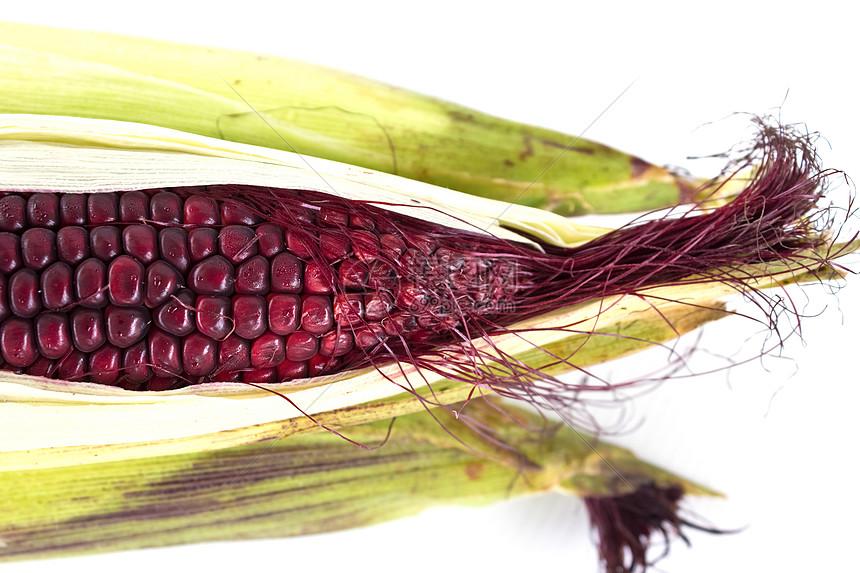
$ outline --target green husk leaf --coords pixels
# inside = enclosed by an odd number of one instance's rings
[[[674,205],[692,199],[697,185],[634,156],[588,140],[487,115],[471,109],[334,70],[285,59],[235,51],[103,34],[0,22],[0,112],[63,115],[140,122],[238,142],[289,150],[391,173],[498,200],[547,209],[562,214],[637,212]]]
[[[468,406],[469,418],[498,431],[491,439],[475,434],[452,415],[441,412],[441,421],[456,438],[445,433],[425,412],[399,417],[392,425],[383,420],[348,429],[351,437],[364,443],[379,444],[391,436],[379,450],[367,452],[330,433],[313,433],[237,447],[134,459],[0,472],[0,536],[0,560],[18,560],[200,542],[301,535],[361,526],[415,514],[430,506],[443,504],[480,505],[524,495],[555,490],[582,495],[617,494],[644,483],[681,484],[690,495],[715,493],[639,460],[630,452],[565,427],[547,427],[543,418],[506,404],[506,416],[481,399]],[[535,427],[548,429],[542,439],[536,439]],[[619,484],[616,471],[625,476],[626,484]]]

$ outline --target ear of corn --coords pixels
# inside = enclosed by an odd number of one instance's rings
[[[217,183],[276,184],[298,189],[318,188],[321,175],[337,194],[395,204],[392,209],[415,210],[423,217],[436,216],[452,225],[482,229],[527,242],[523,236],[510,234],[502,225],[519,229],[551,245],[569,246],[603,234],[606,230],[579,226],[552,214],[521,207],[510,209],[495,222],[498,203],[318,159],[312,172],[291,154],[210,139],[154,127],[102,121],[12,115],[0,124],[0,175],[7,190],[81,192]],[[286,386],[296,408],[262,389],[226,383],[187,388],[166,393],[129,394],[118,388],[10,375],[3,378],[4,418],[25,431],[5,434],[3,448],[8,451],[104,444],[109,450],[114,444],[143,443],[147,455],[171,444],[170,440],[347,409],[358,404],[406,397],[405,413],[425,406],[408,391],[422,392],[446,382],[444,375],[394,364],[374,370],[352,371]],[[651,290],[652,300],[623,296],[595,301],[530,318],[516,325],[529,333],[506,334],[474,343],[480,350],[522,357],[523,363],[542,368],[554,356],[576,354],[576,365],[580,367],[678,336],[684,308],[722,309],[714,300],[733,292],[736,287],[722,282],[694,283]],[[799,278],[807,263],[798,259],[780,269],[770,262],[771,275],[749,283],[759,289]],[[467,385],[454,386],[443,396],[447,403],[461,401],[472,388]],[[386,416],[385,408],[360,413],[347,423],[356,424]],[[245,430],[233,433],[223,446],[261,437]],[[583,325],[579,332],[603,332],[607,337],[577,334],[553,328],[565,324]],[[689,329],[714,317],[713,312],[689,313]],[[610,335],[629,329],[631,339],[622,343]],[[50,408],[54,425],[38,423]],[[243,398],[224,408],[223,397]],[[165,423],[156,425],[145,423],[155,415]],[[58,443],[55,428],[63,426],[62,444]],[[571,366],[563,362],[555,367],[559,371]]]
[[[566,215],[594,212],[634,212],[674,205],[691,199],[696,185],[638,158],[591,141],[482,114],[477,111],[351,75],[290,60],[231,51],[94,33],[0,23],[0,113],[29,113],[113,119],[157,125],[238,142],[296,151],[302,154],[341,161],[503,201],[544,208]]]
[[[713,495],[710,491],[638,460],[628,451],[563,428],[546,427],[547,436],[535,441],[534,428],[546,425],[539,417],[518,409],[506,409],[505,417],[487,403],[474,403],[469,408],[470,421],[499,430],[492,438],[477,436],[451,414],[439,411],[442,421],[455,438],[439,430],[437,423],[423,412],[396,418],[384,448],[368,453],[329,433],[318,433],[211,451],[154,456],[121,462],[96,461],[92,463],[0,472],[0,487],[6,493],[0,500],[0,560],[46,557],[219,540],[301,535],[360,526],[414,514],[434,504],[478,505],[555,489],[583,497],[615,495],[630,492],[627,485],[615,483],[613,467],[635,488],[643,484],[683,487],[685,493]],[[376,445],[386,440],[390,423],[384,421],[348,428],[351,438]]]
[[[63,192],[70,193],[225,183],[287,186],[296,190],[319,188],[321,176],[334,193],[354,199],[382,201],[394,211],[400,210],[473,231],[477,229],[521,241],[529,240],[506,229],[515,228],[547,244],[568,247],[603,235],[607,230],[579,226],[551,213],[520,207],[507,210],[499,203],[322,160],[311,171],[293,154],[209,139],[155,127],[104,121],[13,115],[0,124],[0,173],[6,190]],[[200,395],[250,397],[255,399],[240,402],[242,414],[209,412],[196,429],[179,432],[199,434],[269,420],[303,415],[276,397],[256,388],[224,384],[175,391],[186,396],[182,400],[173,395],[128,397],[119,389],[82,384],[65,385],[55,381],[40,380],[25,389],[14,385],[6,393],[18,400],[77,404],[83,408],[95,403],[122,405],[159,403],[164,417],[170,412],[183,419],[186,406],[201,408],[210,401]],[[652,292],[657,302],[622,296],[609,301],[596,301],[526,319],[517,325],[529,333],[501,334],[492,340],[476,340],[475,346],[485,351],[518,355],[565,342],[572,333],[550,327],[562,324],[581,324],[589,331],[612,327],[633,312],[642,312],[687,299],[710,301],[733,291],[734,286],[719,281],[704,285],[692,283]],[[343,408],[355,403],[387,398],[412,387],[419,388],[445,379],[438,373],[419,373],[396,364],[375,370],[350,372],[327,379],[312,379],[309,384],[290,387],[297,400],[314,402],[304,414],[313,414]],[[343,391],[317,397],[318,390],[306,387],[319,385],[334,379]],[[177,436],[154,434],[120,441],[146,441]],[[111,408],[93,408],[102,414],[87,418],[111,420]],[[759,284],[774,283],[773,277],[761,278]],[[132,429],[147,425],[125,424]],[[229,425],[217,420],[229,417]]]

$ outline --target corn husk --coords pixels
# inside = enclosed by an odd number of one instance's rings
[[[27,113],[125,120],[167,127],[211,137],[293,151],[391,173],[490,198],[547,209],[563,214],[635,212],[674,205],[692,199],[696,185],[642,159],[585,139],[486,115],[474,110],[345,73],[290,60],[242,52],[95,33],[0,22],[0,113]]]
[[[439,424],[424,412],[400,417],[391,425],[386,420],[348,429],[352,439],[384,447],[368,453],[332,434],[317,433],[206,452],[195,451],[116,462],[104,462],[0,472],[0,488],[9,493],[0,500],[0,561],[59,556],[206,541],[301,535],[361,526],[414,514],[434,504],[478,505],[551,490],[579,496],[619,494],[642,483],[681,484],[689,494],[714,495],[712,491],[640,461],[628,451],[564,427],[548,428],[545,438],[535,440],[535,428],[547,427],[540,417],[506,405],[506,415],[483,401],[469,406],[470,420],[499,430],[492,438],[475,435],[450,413],[440,412],[440,421],[452,435],[440,431]],[[627,484],[618,483],[614,471],[626,476]]]

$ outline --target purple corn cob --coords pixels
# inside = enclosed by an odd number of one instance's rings
[[[274,382],[312,376],[369,363],[368,354],[392,337],[400,347],[406,340],[431,340],[451,309],[442,309],[416,281],[400,281],[405,275],[426,279],[431,259],[446,253],[429,234],[415,233],[409,245],[377,212],[361,216],[333,207],[290,208],[290,213],[301,227],[264,222],[252,205],[212,198],[220,193],[214,187],[87,195],[7,194],[0,199],[0,345],[5,369],[50,377],[146,389],[165,389],[212,381]],[[470,278],[462,273],[441,282],[464,303],[466,298],[490,300],[485,286],[475,289],[478,265]]]

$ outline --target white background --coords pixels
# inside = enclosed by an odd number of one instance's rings
[[[636,82],[585,135],[658,163],[686,167],[699,175],[715,175],[714,165],[685,160],[688,155],[721,151],[749,134],[740,122],[723,119],[733,112],[775,113],[779,105],[785,122],[803,122],[828,138],[820,150],[826,164],[858,176],[860,163],[855,24],[847,14],[825,2],[760,7],[752,2],[667,5],[651,2],[594,9],[533,1],[491,6],[439,1],[424,5],[373,3],[208,2],[200,5],[150,0],[136,3],[56,2],[5,2],[0,17],[7,20],[101,30],[271,53],[329,65],[522,121],[579,135],[630,82]],[[747,527],[740,534],[718,537],[691,533],[692,550],[679,543],[657,569],[666,572],[847,570],[856,565],[856,516],[860,513],[855,476],[858,403],[857,345],[860,322],[859,286],[856,279],[835,296],[822,287],[792,292],[804,311],[822,315],[804,322],[803,340],[791,339],[782,353],[791,359],[764,359],[714,376],[670,382],[635,402],[634,415],[642,426],[616,440],[650,460],[726,493],[727,500],[692,500],[688,507],[720,527]],[[212,572],[267,568],[326,571],[371,565],[377,571],[473,570],[598,571],[584,510],[578,501],[548,494],[482,509],[439,508],[413,518],[360,530],[286,540],[211,544],[49,561],[4,565],[4,571],[152,571],[199,567]],[[701,346],[720,356],[731,355],[760,328],[740,320],[728,320],[707,328]],[[661,362],[664,356],[652,353],[645,360],[609,367],[618,377]],[[703,369],[713,363],[701,355]]]

